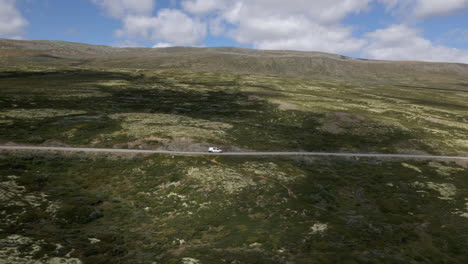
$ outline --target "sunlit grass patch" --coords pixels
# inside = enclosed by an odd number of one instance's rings
[[[256,183],[252,177],[235,169],[227,168],[220,166],[208,166],[210,167],[196,168],[189,168],[187,172],[188,177],[197,181],[201,183],[207,191],[211,191],[222,190],[225,192],[230,194],[238,192],[248,187],[256,186]]]
[[[109,80],[107,81],[100,81],[93,84],[103,86],[110,87],[123,87],[128,86],[132,83],[126,80]]]
[[[56,252],[63,247],[59,244],[54,245],[46,243],[44,240],[36,240],[29,237],[18,235],[10,235],[10,236],[0,239],[0,243],[2,246],[0,249],[0,258],[3,263],[28,264],[31,263],[47,263],[54,264],[58,263],[65,264],[83,264],[78,258],[73,258],[69,256],[59,257],[50,257],[41,252],[46,248],[56,248]]]
[[[81,115],[86,114],[86,111],[76,110],[61,109],[43,108],[36,109],[13,109],[1,112],[0,113],[0,118],[28,119],[41,119],[58,117],[62,117],[76,115]]]
[[[11,125],[15,122],[13,120],[1,119],[0,120],[0,124],[3,125]]]
[[[196,119],[178,115],[164,114],[125,113],[123,114],[114,114],[110,116],[113,119],[120,120],[121,124],[122,130],[113,133],[114,136],[124,134],[130,137],[142,139],[153,136],[158,136],[172,139],[185,137],[196,138],[202,140],[218,139],[219,140],[225,139],[226,135],[226,130],[232,128],[232,125],[221,122],[214,122],[201,119]]]
[[[456,195],[457,191],[456,187],[452,184],[448,183],[439,183],[427,182],[426,184],[427,188],[433,189],[433,190],[437,191],[440,195],[439,197],[440,199],[449,200],[453,199],[453,196]]]
[[[462,172],[465,170],[462,168],[450,166],[441,162],[437,162],[433,161],[435,162],[430,162],[428,165],[436,170],[439,175],[446,177],[452,177],[452,175],[458,172]]]
[[[83,89],[75,88],[75,89],[67,91],[67,93],[54,94],[56,95],[50,97],[50,100],[57,100],[55,101],[64,100],[74,100],[79,99],[88,100],[92,100],[96,98],[100,98],[112,96],[110,95],[112,94],[92,89]]]

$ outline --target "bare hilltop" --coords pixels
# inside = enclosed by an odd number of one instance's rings
[[[213,47],[207,48],[185,47],[153,48],[123,48],[58,41],[32,40],[32,41],[0,39],[0,66],[58,66],[141,69],[159,70],[164,69],[177,69],[204,72],[221,72],[225,73],[304,78],[367,82],[386,82],[411,83],[418,82],[441,83],[455,83],[466,84],[468,80],[468,65],[457,63],[444,63],[400,61],[381,61],[353,58],[345,56],[320,52],[280,51],[255,50],[230,47]]]

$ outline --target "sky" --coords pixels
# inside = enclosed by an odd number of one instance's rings
[[[35,40],[59,40],[120,47],[146,47],[195,46],[199,47],[228,46],[259,49],[318,51],[370,59],[435,61],[468,63],[468,0],[196,0],[0,0],[0,38]]]

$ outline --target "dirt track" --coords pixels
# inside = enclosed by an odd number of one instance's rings
[[[76,152],[107,153],[119,153],[142,154],[159,154],[174,155],[197,156],[205,156],[209,155],[218,156],[317,156],[340,157],[357,157],[380,158],[391,158],[414,159],[439,160],[463,160],[468,161],[468,157],[460,156],[448,156],[426,155],[400,154],[361,153],[345,153],[323,152],[231,152],[219,153],[197,152],[172,151],[156,150],[121,149],[89,148],[57,147],[20,146],[10,146],[0,145],[0,150],[27,151],[53,151]]]

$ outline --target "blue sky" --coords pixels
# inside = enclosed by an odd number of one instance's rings
[[[300,0],[100,0],[0,0],[0,37],[23,39],[60,40],[102,45],[159,47],[174,46],[232,46],[262,49],[286,49],[328,52],[373,59],[444,61],[468,63],[468,0],[330,0],[326,1]]]

